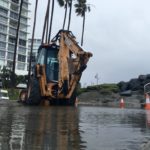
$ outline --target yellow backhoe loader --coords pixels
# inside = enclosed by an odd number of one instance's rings
[[[76,100],[76,89],[82,74],[86,67],[89,59],[92,55],[92,53],[88,52],[86,52],[80,47],[76,41],[75,37],[72,33],[72,32],[64,30],[60,30],[56,36],[51,40],[51,44],[42,44],[39,48],[38,53],[38,57],[34,68],[33,71],[32,80],[31,78],[30,84],[27,90],[22,90],[18,99],[22,102],[26,104],[33,105],[37,105],[41,104],[44,100],[48,100],[49,103],[53,105],[74,105]]]

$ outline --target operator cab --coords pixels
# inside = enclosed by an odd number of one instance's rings
[[[46,78],[48,83],[51,82],[57,82],[58,80],[59,64],[58,60],[58,56],[59,46],[58,46],[55,44],[51,44],[49,45],[41,45],[39,48],[38,53],[37,64],[44,65],[45,65],[46,71],[45,69],[46,74]]]

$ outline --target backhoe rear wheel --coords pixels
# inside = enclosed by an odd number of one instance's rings
[[[50,100],[50,105],[61,106],[74,106],[76,101],[76,90],[75,90],[70,98],[71,99],[55,99],[55,98]]]

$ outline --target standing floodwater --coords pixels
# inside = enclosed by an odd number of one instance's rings
[[[72,107],[41,107],[43,106],[34,107],[24,106],[13,103],[6,103],[0,102],[0,150],[77,150],[81,149],[90,150],[141,150],[141,145],[145,143],[150,140],[150,112],[148,111],[137,109],[125,109],[111,108],[93,107],[89,107],[81,106],[76,108]]]

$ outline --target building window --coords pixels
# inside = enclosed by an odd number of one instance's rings
[[[19,45],[24,46],[26,46],[26,41],[21,39],[19,39]]]
[[[26,54],[26,48],[22,47],[19,46],[18,54],[19,53]]]
[[[13,2],[19,4],[19,0],[10,0]]]
[[[20,21],[21,19],[21,23],[27,24],[27,18],[21,17]]]
[[[28,15],[28,11],[24,9],[22,9],[22,11],[21,15],[26,16]]]
[[[17,65],[17,69],[20,70],[25,70],[25,64],[23,63],[18,63]]]
[[[13,66],[13,62],[8,60],[7,63],[7,67],[11,69]]]
[[[0,6],[2,6],[6,8],[8,8],[8,2],[7,2],[3,0],[0,1]]]
[[[17,27],[18,23],[16,22],[18,21],[10,19],[10,23],[9,21],[10,26],[18,28]]]
[[[2,8],[0,8],[0,14],[6,16],[7,16],[8,12],[8,11]]]
[[[23,3],[23,7],[27,9],[28,9],[28,3],[24,2]]]
[[[0,65],[2,69],[2,66],[4,66],[5,62],[4,60],[0,60],[0,63],[2,65]]]
[[[7,24],[7,20],[8,20],[6,17],[2,16],[0,16],[0,22]]]
[[[4,42],[0,42],[0,47],[1,49],[5,49],[6,47],[6,43]]]
[[[11,28],[10,27],[9,32],[11,35],[15,35],[16,37],[16,29]]]
[[[23,62],[27,61],[26,60],[26,56],[18,54],[18,61]]]
[[[8,51],[7,59],[12,60],[13,60],[14,54],[9,52]]]
[[[7,31],[7,26],[0,24],[0,31],[4,33],[8,32]]]
[[[23,24],[20,24],[20,30],[27,32],[27,25]],[[24,37],[26,37],[26,35],[24,32],[20,32],[20,36]],[[25,36],[24,36],[24,35],[25,35]]]
[[[10,17],[14,19],[18,20],[19,16],[17,13],[11,12],[10,13]]]
[[[20,38],[25,39],[27,38],[27,33],[21,32],[19,32],[19,34]]]
[[[14,52],[15,46],[16,45],[8,44],[8,51]]]
[[[5,58],[5,51],[0,51],[0,58]]]
[[[2,41],[6,41],[6,35],[0,33],[0,40]]]
[[[19,8],[18,5],[12,3],[11,6],[11,10],[18,12]]]
[[[15,43],[16,42],[16,38],[11,36],[9,36],[9,42],[11,43]]]

